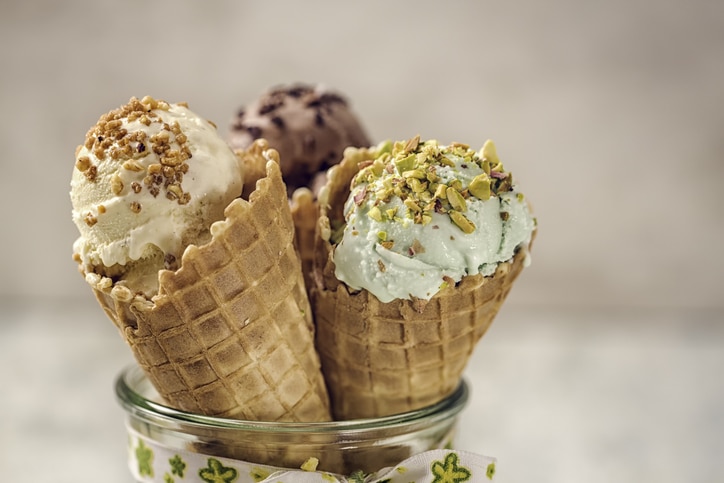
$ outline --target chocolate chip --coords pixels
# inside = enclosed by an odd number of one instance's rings
[[[346,106],[347,103],[345,99],[339,95],[332,93],[323,93],[319,98],[319,102],[323,104],[328,104],[339,103]]]
[[[283,104],[283,100],[275,100],[273,99],[266,102],[259,107],[259,114],[264,115],[268,114],[274,111],[278,108]]]
[[[176,258],[173,254],[169,253],[167,253],[164,258],[164,267],[168,270],[176,270],[178,267]]]
[[[271,117],[271,121],[278,129],[282,130],[285,128],[285,124],[282,118],[278,116]]]
[[[313,92],[313,90],[311,87],[303,85],[295,85],[297,86],[292,86],[286,89],[281,90],[291,97],[296,98],[302,97],[304,95]]]
[[[258,139],[262,137],[262,130],[260,127],[256,126],[247,126],[245,129],[251,136],[254,140]]]
[[[314,137],[308,134],[304,136],[303,143],[303,151],[306,153],[311,153],[315,150],[316,146],[316,141]]]
[[[323,127],[325,124],[324,118],[322,116],[321,112],[317,111],[315,114],[315,124],[320,127]]]

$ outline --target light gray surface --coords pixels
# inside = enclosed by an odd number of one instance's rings
[[[709,483],[721,476],[724,466],[719,453],[724,446],[724,383],[719,372],[724,365],[724,314],[720,312],[654,312],[546,310],[522,309],[514,305],[504,309],[473,355],[467,375],[472,387],[471,400],[461,419],[458,447],[499,458],[497,481],[509,483],[589,483],[608,482]],[[0,312],[0,349],[5,361],[0,367],[2,427],[0,433],[0,470],[4,481],[23,481],[31,473],[34,481],[61,483],[131,482],[124,461],[126,440],[123,427],[123,413],[114,400],[112,383],[119,370],[131,361],[130,353],[100,309],[92,304],[17,306],[5,301]]]
[[[620,0],[587,3],[568,0],[491,2],[381,1],[355,3],[313,0],[308,2],[218,1],[213,2],[141,1],[8,1],[0,2],[0,144],[3,148],[0,205],[5,235],[0,241],[0,294],[74,296],[86,290],[70,262],[71,245],[77,234],[70,220],[69,183],[74,150],[100,115],[136,96],[149,94],[172,102],[189,101],[191,108],[219,124],[221,133],[237,109],[272,84],[297,81],[322,82],[346,92],[375,140],[421,136],[480,145],[488,138],[495,139],[502,160],[514,173],[539,216],[541,231],[535,246],[535,268],[517,287],[527,304],[723,307],[724,255],[706,244],[724,238],[724,205],[720,197],[724,173],[724,88],[724,1]]]

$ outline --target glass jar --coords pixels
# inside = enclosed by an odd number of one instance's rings
[[[437,404],[418,410],[382,418],[315,423],[296,423],[262,422],[217,418],[179,411],[163,404],[152,385],[138,367],[132,366],[122,372],[116,381],[116,396],[127,414],[126,422],[130,434],[171,452],[197,453],[204,455],[284,468],[298,469],[310,458],[318,458],[317,470],[346,475],[359,470],[370,473],[395,465],[413,455],[432,449],[451,448],[459,414],[466,404],[469,396],[467,384],[463,380],[451,395]],[[129,447],[129,451],[134,452],[139,448]]]

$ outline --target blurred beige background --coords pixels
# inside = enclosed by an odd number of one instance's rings
[[[717,246],[724,237],[724,86],[724,3],[698,0],[575,2],[569,0],[496,2],[369,2],[355,6],[337,2],[133,2],[3,2],[0,15],[1,143],[5,150],[0,195],[4,235],[0,241],[0,294],[11,297],[77,297],[88,303],[87,290],[69,258],[76,231],[70,220],[69,183],[75,147],[101,114],[126,102],[129,97],[148,94],[174,102],[186,99],[195,111],[218,123],[222,132],[237,108],[273,84],[297,81],[322,82],[346,92],[375,140],[415,135],[480,145],[489,137],[495,140],[502,158],[533,202],[541,225],[532,266],[513,295],[519,303],[587,306],[724,307],[724,256]]]
[[[375,140],[414,136],[481,145],[489,137],[533,204],[541,226],[530,267],[524,273],[495,325],[478,348],[467,375],[474,384],[473,400],[463,423],[461,447],[501,457],[500,481],[670,481],[709,482],[722,474],[720,450],[724,445],[724,387],[719,372],[724,363],[724,199],[724,2],[702,0],[518,1],[496,2],[369,1],[356,4],[317,0],[303,2],[51,1],[10,0],[0,3],[0,145],[4,150],[0,180],[0,385],[0,412],[11,417],[0,420],[0,474],[18,479],[32,466],[39,481],[99,481],[78,476],[74,469],[91,461],[108,470],[103,482],[126,481],[122,413],[113,399],[110,382],[132,357],[98,307],[70,258],[75,236],[68,193],[75,148],[100,115],[134,97],[148,94],[173,102],[188,101],[193,110],[219,124],[221,133],[238,108],[272,85],[299,81],[324,83],[345,92]],[[55,457],[35,466],[36,451]]]

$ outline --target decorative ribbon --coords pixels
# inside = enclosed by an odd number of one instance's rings
[[[140,483],[350,483],[445,483],[491,482],[495,473],[495,459],[469,452],[445,449],[432,450],[417,454],[390,468],[385,468],[368,475],[357,472],[347,476],[309,469],[290,469],[207,455],[186,451],[171,450],[143,436],[129,426],[129,467],[136,481]]]

